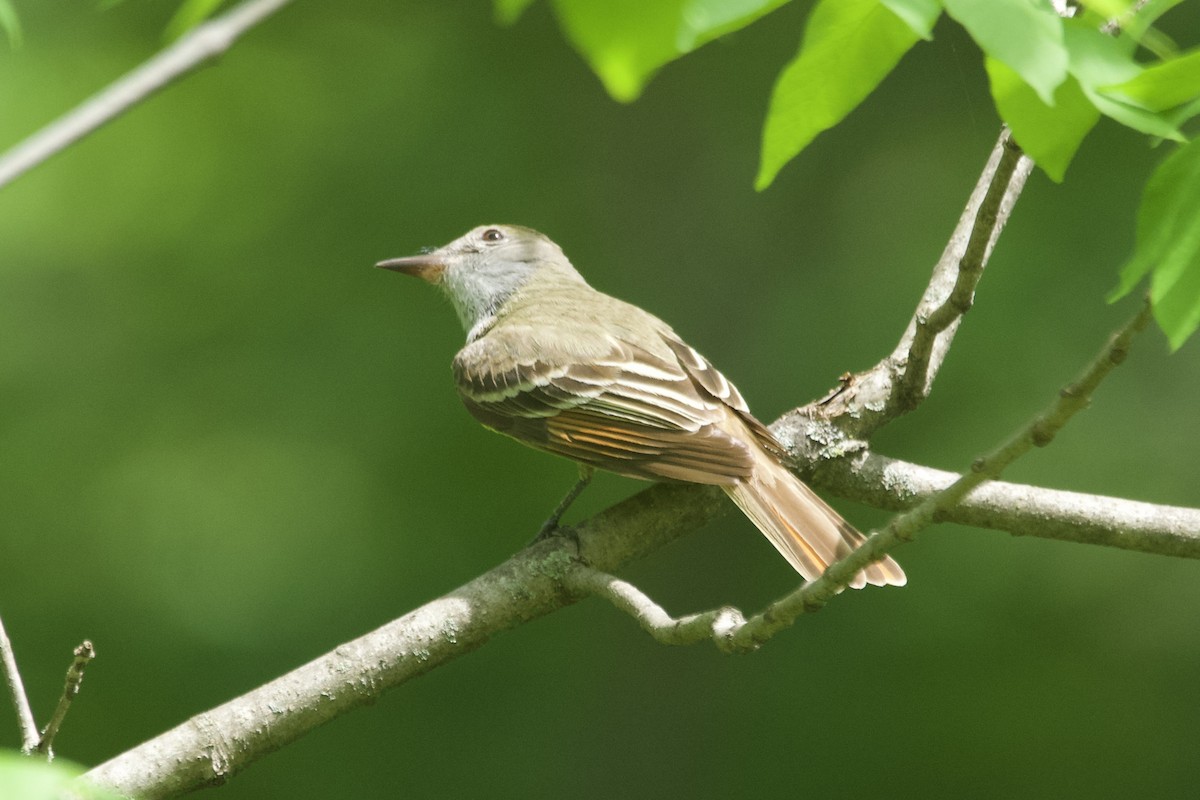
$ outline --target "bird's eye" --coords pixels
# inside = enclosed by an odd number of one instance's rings
[[[498,242],[504,239],[504,235],[503,232],[495,228],[490,228],[482,233],[482,240],[486,242]]]

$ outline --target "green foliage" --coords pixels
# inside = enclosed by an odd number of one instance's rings
[[[1122,33],[1129,35],[1140,45],[1159,58],[1169,58],[1177,52],[1178,48],[1170,38],[1152,26],[1156,19],[1183,0],[1163,0],[1141,4],[1132,0],[1080,0],[1084,13],[1075,17],[1099,28],[1114,22]]]
[[[1061,181],[1068,166],[1079,146],[1100,117],[1100,113],[1083,92],[1076,78],[1069,76],[1056,90],[1053,104],[1046,104],[1014,70],[996,59],[989,57],[984,59],[993,98],[998,110],[1027,154],[1055,181]]]
[[[762,190],[820,133],[838,124],[878,86],[919,39],[929,39],[943,8],[980,45],[996,109],[1026,153],[1056,182],[1060,182],[1079,147],[1102,115],[1155,139],[1186,141],[1179,128],[1200,113],[1200,50],[1179,54],[1174,44],[1150,25],[1182,0],[1153,0],[1141,6],[1128,0],[1087,0],[1083,15],[1065,20],[1046,0],[819,0],[810,12],[798,54],[784,66],[773,88],[763,132],[756,188]],[[587,0],[552,0],[563,30],[616,100],[636,100],[657,69],[690,50],[748,24],[784,4],[787,0],[666,0],[656,3],[626,0],[601,5]],[[1156,315],[1176,347],[1194,328],[1192,306],[1177,299],[1191,284],[1189,272],[1156,270]],[[1187,173],[1164,168],[1146,198],[1190,196],[1188,185],[1170,185]],[[495,0],[497,17],[510,22],[529,4],[527,0]],[[1139,230],[1144,237],[1149,216],[1163,210],[1161,203],[1146,202]],[[1134,58],[1140,44],[1159,58],[1146,65]],[[1123,26],[1118,36],[1100,31],[1101,23],[1110,18]],[[1150,267],[1140,256],[1130,262],[1140,269],[1133,282]],[[1172,264],[1192,258],[1178,253]],[[1129,267],[1121,286],[1128,292]]]
[[[799,153],[819,133],[837,124],[877,86],[920,36],[911,26],[875,0],[822,0],[814,9],[809,20],[799,54],[784,68],[775,85],[764,130],[762,152],[756,187],[761,190],[769,186],[781,168]]]
[[[1127,126],[1153,136],[1180,141],[1179,121],[1164,113],[1191,99],[1197,93],[1184,78],[1200,82],[1200,63],[1178,58],[1144,70],[1133,58],[1137,43],[1129,36],[1110,37],[1084,21],[1068,20],[1064,26],[1064,40],[1069,56],[1069,77],[1057,88],[1053,103],[1047,104],[1013,69],[989,57],[986,66],[996,107],[1024,149],[1053,180],[1061,181],[1069,162],[1101,113]]]
[[[1148,272],[1151,276],[1151,299],[1156,319],[1166,334],[1173,348],[1178,348],[1200,325],[1200,212],[1200,144],[1194,141],[1177,150],[1158,167],[1145,187],[1138,215],[1136,252],[1122,270],[1120,284],[1109,299],[1114,300],[1128,294]]]
[[[791,0],[691,0],[683,7],[681,23],[677,33],[677,45],[681,52],[688,52],[705,43],[742,28]]]
[[[1106,92],[1126,98],[1130,102],[1152,111],[1165,111],[1184,105],[1200,97],[1200,50],[1194,50],[1189,54],[1169,59],[1144,70],[1126,82],[1105,88]]]
[[[1071,72],[1078,80],[1088,100],[1103,114],[1128,127],[1155,137],[1182,141],[1183,137],[1171,120],[1159,113],[1140,105],[1112,96],[1105,91],[1106,87],[1122,84],[1136,77],[1143,68],[1132,59],[1136,43],[1128,36],[1111,37],[1081,22],[1071,21],[1065,28],[1067,45],[1071,55]]]
[[[882,4],[898,16],[907,24],[923,39],[928,40],[932,39],[932,28],[940,16],[941,6],[940,0],[880,0]]]
[[[987,55],[1009,66],[1049,105],[1053,105],[1055,89],[1067,78],[1068,57],[1063,35],[1063,21],[1047,3],[1030,0],[945,0],[944,5],[948,14],[963,26]]]
[[[733,2],[717,2],[713,0],[662,0],[648,4],[642,0],[613,0],[599,4],[591,0],[553,0],[553,6],[565,35],[596,73],[611,96],[622,102],[631,102],[640,95],[646,84],[663,65],[707,42],[741,28],[784,4],[788,0],[737,0]],[[513,7],[523,8],[529,4],[516,0],[497,0],[495,13],[511,19]]]
[[[89,786],[75,783],[75,779],[84,771],[81,767],[59,758],[48,764],[43,758],[28,756],[9,750],[0,750],[0,797],[22,800],[59,800],[66,795],[86,800],[116,800],[118,795]]]
[[[682,54],[677,45],[677,33],[687,0],[663,0],[649,4],[641,0],[616,0],[606,3],[597,3],[592,0],[554,0],[554,8],[565,35],[588,63],[614,98],[623,102],[631,102],[640,95],[646,83],[660,67]]]
[[[837,124],[885,78],[918,36],[928,40],[943,7],[981,46],[997,109],[1032,158],[1056,181],[1061,180],[1075,151],[1101,114],[1149,136],[1182,141],[1178,126],[1198,112],[1189,104],[1200,95],[1200,55],[1169,56],[1145,68],[1133,58],[1138,42],[1150,42],[1150,23],[1178,3],[1167,0],[1149,3],[1135,14],[1128,0],[1093,0],[1086,19],[1061,19],[1045,0],[849,0],[843,3],[819,2],[812,10],[798,55],[781,71],[770,100],[756,185],[760,190],[819,133]],[[553,0],[563,31],[616,99],[627,102],[637,98],[658,68],[703,44],[752,23],[787,0],[683,0],[649,4],[628,0],[602,6],[586,0]],[[495,0],[496,17],[508,22],[518,17],[530,0]],[[1098,14],[1127,22],[1133,33],[1112,37],[1097,30]]]

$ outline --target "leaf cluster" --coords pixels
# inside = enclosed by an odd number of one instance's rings
[[[1183,51],[1153,24],[1183,0],[1090,0],[1077,4],[1044,0],[817,0],[808,16],[797,54],[782,67],[770,96],[755,187],[767,189],[782,169],[822,132],[834,127],[870,95],[918,42],[930,40],[943,14],[964,29],[981,49],[995,107],[1026,154],[1054,181],[1061,182],[1075,153],[1102,116],[1153,139],[1184,143],[1157,170],[1146,186],[1137,227],[1137,249],[1123,269],[1111,301],[1130,293],[1147,274],[1156,319],[1176,349],[1200,326],[1200,189],[1200,147],[1187,141],[1182,128],[1200,113],[1200,46]],[[611,96],[624,103],[634,101],[661,67],[707,43],[738,30],[783,6],[789,0],[617,0],[601,4],[586,0],[549,0],[563,33],[595,72]],[[534,0],[494,0],[497,21],[514,23]]]

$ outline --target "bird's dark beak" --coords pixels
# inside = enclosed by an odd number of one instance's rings
[[[445,269],[446,264],[442,255],[435,251],[431,253],[382,261],[377,263],[375,267],[396,271],[408,275],[417,277],[430,283],[438,283]]]

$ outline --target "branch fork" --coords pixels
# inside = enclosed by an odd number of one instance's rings
[[[36,752],[53,761],[53,743],[74,698],[78,695],[86,667],[95,656],[95,649],[91,642],[86,640],[74,650],[74,659],[67,672],[63,692],[47,726],[39,733],[20,675],[11,643],[0,619],[0,671],[9,689],[11,699],[17,715],[22,741],[22,754],[29,755]]]

